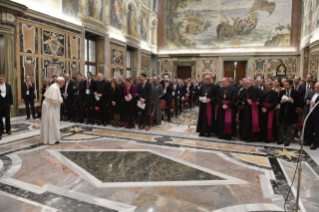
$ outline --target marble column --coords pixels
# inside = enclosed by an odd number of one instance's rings
[[[305,71],[304,68],[304,52],[305,50],[303,49],[299,52],[301,53],[300,56],[299,71],[299,75],[297,73],[297,76],[300,76],[302,78],[303,78],[304,72]]]
[[[142,53],[141,48],[138,48],[137,51],[137,75],[138,77],[141,73],[141,71],[142,65],[141,67],[142,62],[142,58],[141,53]]]
[[[111,57],[110,52],[110,38],[107,36],[105,36],[104,39],[104,58],[105,56],[104,61],[105,61],[104,66],[104,75],[108,77],[110,76],[110,55]]]

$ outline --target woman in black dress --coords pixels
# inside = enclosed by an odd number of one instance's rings
[[[136,102],[136,87],[128,77],[125,81],[124,90],[125,108],[125,115],[127,122],[128,123],[124,126],[127,128],[134,128],[134,119],[136,112],[137,103]]]
[[[118,86],[116,82],[117,81],[112,81],[111,84],[111,99],[110,103],[111,107],[111,111],[113,115],[114,121],[113,127],[120,127],[120,122],[119,124],[120,118],[120,114],[122,107],[121,105],[122,101],[122,94],[121,90]]]

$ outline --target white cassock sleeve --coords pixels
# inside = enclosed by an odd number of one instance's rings
[[[60,131],[59,127],[60,123],[60,106],[63,101],[60,91],[60,88],[58,84],[54,84],[48,89],[44,95],[45,99],[42,105],[41,129],[40,136],[41,140],[43,140],[44,144],[53,144],[57,141],[60,141]]]

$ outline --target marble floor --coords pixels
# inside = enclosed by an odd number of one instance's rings
[[[0,142],[0,212],[66,211],[129,212],[193,212],[290,211],[295,211],[297,179],[294,175],[300,152],[298,144],[293,144],[288,148],[271,143],[246,143],[240,140],[226,141],[214,138],[198,137],[195,128],[197,110],[186,111],[181,120],[174,119],[172,123],[167,123],[154,127],[149,132],[132,129],[105,127],[61,122],[61,143],[57,145],[43,145],[39,137],[41,125],[39,120],[25,121],[25,116],[12,119],[12,135],[5,135]],[[310,152],[308,147],[303,153],[300,201],[298,210],[304,212],[319,212],[319,151]]]

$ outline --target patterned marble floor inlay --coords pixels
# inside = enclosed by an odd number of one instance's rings
[[[138,182],[161,181],[189,181],[196,180],[194,181],[203,180],[223,180],[223,178],[205,172],[185,165],[155,154],[150,152],[94,152],[90,151],[86,152],[71,152],[63,151],[60,153],[75,163],[94,176],[102,182]]]
[[[246,143],[238,140],[226,141],[210,137],[198,137],[195,127],[198,109],[186,111],[179,119],[172,119],[173,123],[167,123],[154,127],[149,131],[134,129],[117,128],[61,122],[61,143],[57,145],[44,145],[39,137],[40,120],[15,119],[11,124],[19,130],[11,135],[5,135],[0,143],[0,212],[44,212],[48,211],[55,212],[103,212],[178,212],[225,212],[234,211],[238,212],[267,211],[295,211],[297,178],[294,181],[291,192],[289,193],[299,156],[299,145],[293,144],[288,148],[270,143]],[[302,154],[303,161],[302,166],[301,191],[299,212],[318,212],[319,178],[318,158],[315,151],[309,152],[307,148]],[[284,203],[287,196],[287,201],[284,208]]]

